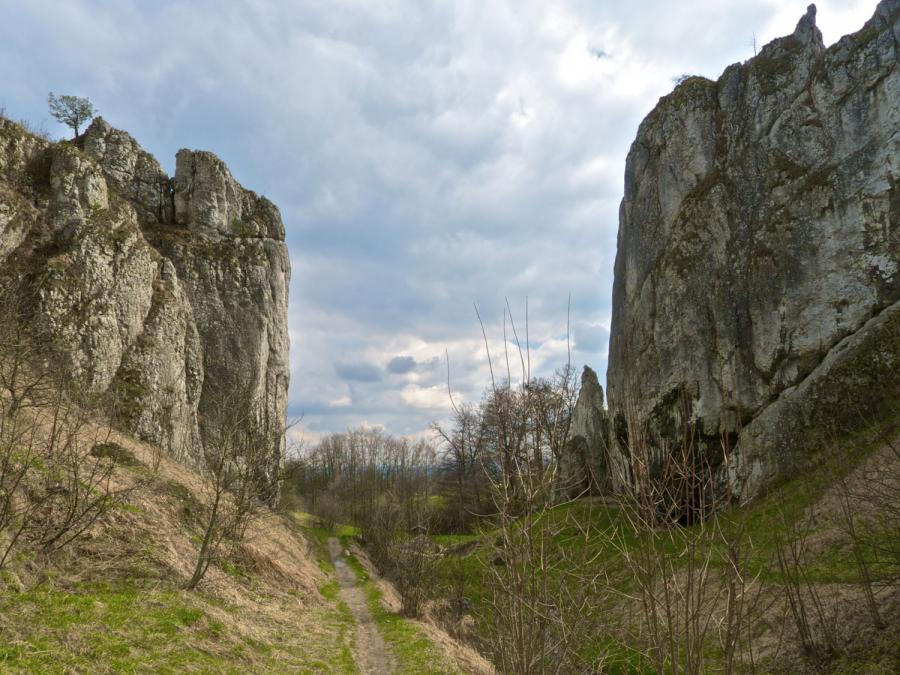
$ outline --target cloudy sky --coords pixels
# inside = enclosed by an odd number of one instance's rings
[[[754,45],[791,32],[807,0],[420,0],[0,0],[0,102],[9,117],[22,118],[58,137],[66,134],[46,113],[47,91],[88,96],[108,122],[131,133],[173,173],[175,152],[182,147],[212,150],[225,160],[240,183],[271,198],[283,211],[293,266],[291,309],[292,360],[291,413],[303,416],[302,432],[312,436],[361,424],[382,425],[395,434],[417,434],[448,414],[446,352],[455,396],[475,401],[490,380],[474,304],[478,304],[495,352],[502,354],[503,308],[506,297],[522,332],[527,297],[532,366],[540,374],[566,364],[567,301],[571,295],[571,363],[605,372],[617,220],[626,153],[640,121],[682,73],[716,78],[728,64],[752,57]],[[827,44],[861,27],[877,5],[874,0],[822,0],[817,17]]]

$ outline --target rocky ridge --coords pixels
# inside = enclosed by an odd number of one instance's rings
[[[716,82],[691,76],[661,101],[643,122],[628,155],[618,237],[608,375],[609,410],[618,480],[626,480],[629,428],[646,428],[658,453],[683,421],[682,398],[688,399],[691,420],[715,462],[723,433],[736,445],[728,469],[733,490],[746,497],[804,464],[812,447],[830,433],[846,430],[898,400],[897,373],[900,368],[900,207],[900,0],[883,0],[864,28],[825,49],[812,4],[792,35],[772,41],[747,63],[730,65]]]
[[[32,329],[67,377],[86,393],[108,397],[116,423],[142,439],[159,444],[184,461],[195,462],[202,451],[204,435],[221,423],[227,408],[249,412],[261,429],[280,430],[284,427],[289,376],[287,305],[290,266],[280,214],[273,203],[238,185],[222,161],[209,152],[179,150],[174,178],[167,177],[156,160],[129,135],[99,118],[74,142],[51,143],[0,117],[0,272],[30,285]],[[260,469],[269,476],[281,461],[281,442],[274,442],[269,463]]]

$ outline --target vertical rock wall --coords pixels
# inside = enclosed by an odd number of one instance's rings
[[[847,401],[873,412],[894,398],[900,359],[897,318],[900,307],[900,154],[900,0],[883,0],[862,30],[825,49],[812,5],[791,35],[773,41],[747,62],[730,66],[716,82],[692,76],[662,100],[642,123],[628,156],[618,238],[608,376],[608,397],[622,480],[626,477],[628,401],[660,450],[680,424],[680,395],[685,392],[702,441],[714,459],[721,434],[741,435],[731,468],[733,487],[744,496],[802,464],[815,436],[853,423]]]

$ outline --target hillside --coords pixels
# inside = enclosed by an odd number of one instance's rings
[[[658,527],[653,534],[634,526],[634,513],[623,501],[593,497],[564,502],[530,520],[531,536],[548,547],[547,553],[524,554],[501,544],[505,533],[489,520],[470,535],[432,535],[434,560],[429,566],[431,611],[444,619],[449,630],[489,651],[497,627],[498,591],[509,587],[503,566],[511,565],[523,572],[536,562],[547,568],[548,597],[569,599],[585,613],[568,619],[567,628],[577,635],[575,662],[604,672],[657,672],[648,644],[644,585],[654,577],[659,613],[673,611],[671,631],[680,644],[668,655],[688,672],[727,672],[725,650],[729,612],[728,587],[735,582],[732,553],[738,552],[741,578],[739,595],[748,625],[732,669],[737,672],[820,673],[893,673],[900,669],[900,594],[897,544],[900,534],[896,500],[900,483],[900,409],[896,421],[889,427],[893,440],[885,442],[884,428],[870,429],[842,443],[840,454],[805,477],[788,481],[746,507],[729,509],[706,524],[685,529]],[[804,603],[811,636],[802,636],[791,607],[792,600]],[[881,625],[875,626],[866,597],[871,590]],[[782,568],[778,557],[789,549],[798,555]],[[702,655],[690,655],[690,641],[699,635]],[[850,507],[857,530],[848,532],[845,505]],[[580,595],[572,585],[578,583],[590,590]]]
[[[216,562],[196,592],[183,590],[196,562],[208,481],[155,447],[92,422],[80,428],[77,443],[84,448],[116,448],[99,462],[112,463],[111,490],[118,495],[108,510],[70,545],[46,555],[28,538],[0,571],[0,671],[54,673],[101,672],[274,672],[357,673],[366,656],[353,614],[338,596],[338,580],[327,554],[310,544],[292,517],[259,508],[242,542]],[[458,657],[467,665],[473,657],[434,627],[408,622],[389,608],[382,608],[383,619],[394,627],[398,672],[459,672]],[[90,452],[83,457],[86,468],[96,457]]]

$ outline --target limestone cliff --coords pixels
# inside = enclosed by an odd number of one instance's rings
[[[680,391],[685,392],[705,443],[712,453],[723,432],[738,443],[730,466],[732,486],[744,496],[803,464],[818,434],[850,428],[858,418],[877,413],[886,401],[896,401],[900,351],[900,77],[898,70],[900,0],[883,0],[862,30],[825,49],[812,5],[791,35],[771,42],[749,61],[728,67],[717,81],[690,77],[661,101],[642,123],[628,156],[618,236],[608,377],[609,407],[620,460],[627,454],[627,403],[632,400],[637,418],[661,447],[680,423]]]
[[[202,450],[203,435],[222,419],[224,398],[232,408],[251,413],[263,429],[281,429],[284,425],[289,374],[287,312],[290,265],[279,211],[271,202],[241,187],[218,158],[207,152],[180,150],[174,180],[128,135],[98,118],[76,142],[51,143],[6,120],[0,118],[0,271],[26,281],[33,292],[33,326],[48,354],[83,391],[107,396],[115,421],[141,438],[162,445],[184,461],[195,461]],[[273,443],[271,459],[263,471],[269,475],[281,460],[281,445]]]

